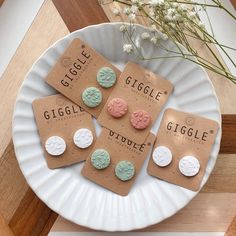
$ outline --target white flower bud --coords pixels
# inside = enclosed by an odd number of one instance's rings
[[[156,25],[152,24],[151,27],[150,31],[152,32],[156,32],[157,30]]]
[[[168,38],[168,36],[164,33],[162,33],[162,38],[165,42]]]
[[[188,16],[191,18],[195,18],[196,16],[196,12],[192,11],[188,13]]]
[[[149,40],[154,44],[158,43],[157,42],[157,38],[155,37],[153,37]]]
[[[149,3],[150,5],[154,7],[159,6],[160,6],[164,5],[164,0],[151,0]]]
[[[150,34],[147,32],[145,32],[141,34],[141,38],[144,40],[149,39],[150,38]]]
[[[199,21],[199,23],[198,24],[200,28],[205,29],[205,26],[203,22]]]
[[[185,4],[181,4],[179,7],[179,9],[183,11],[184,12],[186,12],[188,9],[186,5]]]
[[[130,11],[133,13],[137,13],[138,9],[138,7],[134,5],[130,8]]]
[[[132,13],[128,15],[128,17],[130,21],[134,21],[136,17],[137,16],[133,13]]]
[[[118,16],[120,14],[120,10],[117,8],[113,8],[112,11],[115,16]]]
[[[133,46],[130,44],[124,44],[123,47],[123,51],[129,53],[131,53],[133,49]]]
[[[123,32],[125,32],[127,29],[126,25],[121,25],[120,27],[120,31]]]
[[[129,15],[131,13],[130,8],[126,7],[127,8],[124,8],[123,12],[125,15]]]

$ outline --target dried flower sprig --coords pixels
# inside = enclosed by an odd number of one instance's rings
[[[128,53],[132,53],[143,60],[147,60],[167,58],[173,58],[180,57],[198,64],[218,74],[227,78],[234,83],[236,83],[236,78],[233,74],[229,72],[213,49],[212,45],[216,45],[227,57],[236,69],[236,63],[229,55],[226,50],[226,48],[230,50],[236,50],[236,49],[218,42],[214,35],[213,29],[211,25],[211,33],[208,32],[200,19],[198,12],[200,11],[204,11],[208,18],[207,8],[211,7],[218,8],[224,11],[232,17],[236,21],[236,17],[224,7],[220,0],[208,0],[207,3],[201,3],[190,0],[151,0],[147,1],[143,0],[114,0],[112,1],[120,3],[124,6],[122,10],[129,20],[129,27],[125,24],[121,26],[120,30],[123,34],[124,40],[123,50]],[[157,56],[150,58],[143,57],[143,49],[140,45],[142,41],[148,41],[163,50],[171,54],[167,56]],[[142,16],[148,19],[150,29],[140,35],[137,35],[135,31],[135,22],[137,17]],[[202,56],[198,52],[191,44],[192,39],[201,41],[205,46],[215,61],[210,61]],[[167,48],[164,42],[169,39],[176,45],[177,50],[172,50],[171,48]],[[116,16],[120,14],[120,9],[114,9],[113,12]],[[181,43],[188,51],[187,53],[180,45]]]

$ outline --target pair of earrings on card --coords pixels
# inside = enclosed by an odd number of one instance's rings
[[[108,151],[104,149],[97,149],[91,154],[90,161],[91,163],[94,168],[98,170],[103,170],[107,168],[111,165],[111,157]],[[131,179],[132,179],[135,174],[135,168],[132,162],[125,160],[121,160],[123,161],[119,161],[115,166],[115,175],[119,180],[123,181],[127,181]]]
[[[193,156],[189,155],[187,156],[183,156],[179,161],[178,166],[179,170],[184,176],[191,177],[197,175],[200,169],[200,164],[197,158]],[[159,166],[160,167],[165,167],[169,165],[172,161],[172,153],[170,149],[168,147],[164,146],[159,146],[155,148],[152,154],[152,158],[155,164]]]
[[[63,154],[65,152],[66,148],[66,143],[64,139],[62,137],[58,136],[55,135],[48,138],[45,143],[45,148],[48,153],[49,154],[53,156],[59,156]],[[76,131],[73,136],[73,141],[75,145],[79,148],[83,149],[87,148],[92,144],[94,139],[93,134],[90,129],[85,128],[81,128]]]
[[[94,108],[98,106],[99,106],[102,101],[103,96],[101,91],[99,88],[95,87],[88,87],[83,91],[82,95],[82,99],[84,103],[87,107]],[[98,84],[103,88],[107,89],[115,85],[117,79],[114,70],[109,67],[103,67],[98,70],[96,79]]]
[[[107,110],[110,115],[115,118],[120,118],[126,114],[128,110],[128,105],[126,101],[124,99],[120,98],[114,98],[109,101],[107,106]],[[151,121],[151,116],[147,111],[143,110],[137,110],[133,112],[132,112],[130,116],[130,122],[132,126],[136,129],[141,130],[147,128]]]

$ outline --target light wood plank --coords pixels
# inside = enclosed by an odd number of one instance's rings
[[[13,215],[29,187],[28,186],[21,172],[18,164],[16,160],[13,148],[13,146],[12,141],[8,146],[3,156],[1,157],[0,162],[0,211],[2,215],[8,224]]]
[[[5,221],[1,214],[0,215],[0,235],[7,236],[14,236],[13,232],[11,230]]]
[[[37,211],[37,207],[30,213],[30,224],[28,224],[28,211],[26,207],[19,208],[23,201],[25,202],[28,197],[27,192],[30,191],[28,186],[19,168],[19,166],[15,157],[13,145],[11,139],[11,122],[14,102],[20,86],[27,72],[33,63],[40,55],[47,48],[58,39],[69,33],[67,28],[61,18],[51,0],[46,0],[39,12],[12,59],[4,74],[0,80],[0,90],[1,98],[9,98],[0,103],[0,110],[1,108],[0,118],[1,127],[0,138],[0,211],[7,223],[10,223],[15,232],[26,230],[29,232],[35,228],[38,232],[46,234],[53,223],[57,214],[51,212],[51,210],[44,205],[43,208],[42,202],[32,193],[39,210]],[[40,216],[41,218],[40,224],[36,224]],[[25,215],[25,219],[17,216],[21,216]],[[28,201],[28,206],[31,204]]]
[[[220,154],[217,159],[216,164],[213,171],[210,176],[206,184],[201,191],[211,193],[209,192],[222,193],[224,192],[229,193],[236,193],[236,154]]]
[[[15,235],[24,235],[37,236],[44,233],[45,231],[45,236],[49,231],[52,226],[58,215],[49,209],[35,194],[31,189],[28,189],[20,203],[17,209],[17,210],[11,219],[9,223],[9,225]]]
[[[1,156],[10,142],[11,136],[11,123],[14,105],[17,93],[24,78],[26,74],[32,65],[42,52],[55,42],[58,39],[64,36],[70,32],[68,30],[52,2],[50,0],[46,0],[32,25],[25,36],[24,39],[17,50],[6,70],[0,80],[0,93],[2,98],[9,98],[3,100],[5,101],[0,103],[0,111],[1,109],[0,118],[1,127],[0,138],[0,156]]]

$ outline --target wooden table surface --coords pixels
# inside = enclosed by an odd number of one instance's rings
[[[58,215],[52,211],[41,201],[38,198],[28,186],[20,170],[15,157],[11,136],[11,124],[14,102],[20,86],[27,72],[33,63],[39,56],[42,52],[58,39],[64,36],[70,32],[88,25],[93,24],[110,21],[120,21],[125,16],[115,17],[111,14],[111,10],[114,6],[110,4],[101,7],[97,0],[69,0],[65,1],[61,0],[45,0],[44,3],[3,75],[0,81],[0,93],[2,100],[0,104],[0,123],[1,127],[0,140],[0,235],[47,235]],[[214,85],[220,104],[223,121],[223,133],[220,153],[215,168],[208,181],[200,193],[189,205],[174,216],[170,218],[158,225],[152,226],[144,230],[151,231],[225,231],[229,228],[229,233],[235,230],[236,220],[232,221],[236,212],[236,117],[236,108],[235,104],[236,98],[236,86],[221,77],[209,72],[209,75]],[[71,227],[75,230],[81,229],[87,231],[83,228],[66,222],[62,218],[58,218],[57,222],[54,226],[54,229],[63,226],[67,228]],[[208,56],[203,45],[193,42],[198,50],[206,56]],[[139,22],[145,24],[145,19],[140,19]]]

